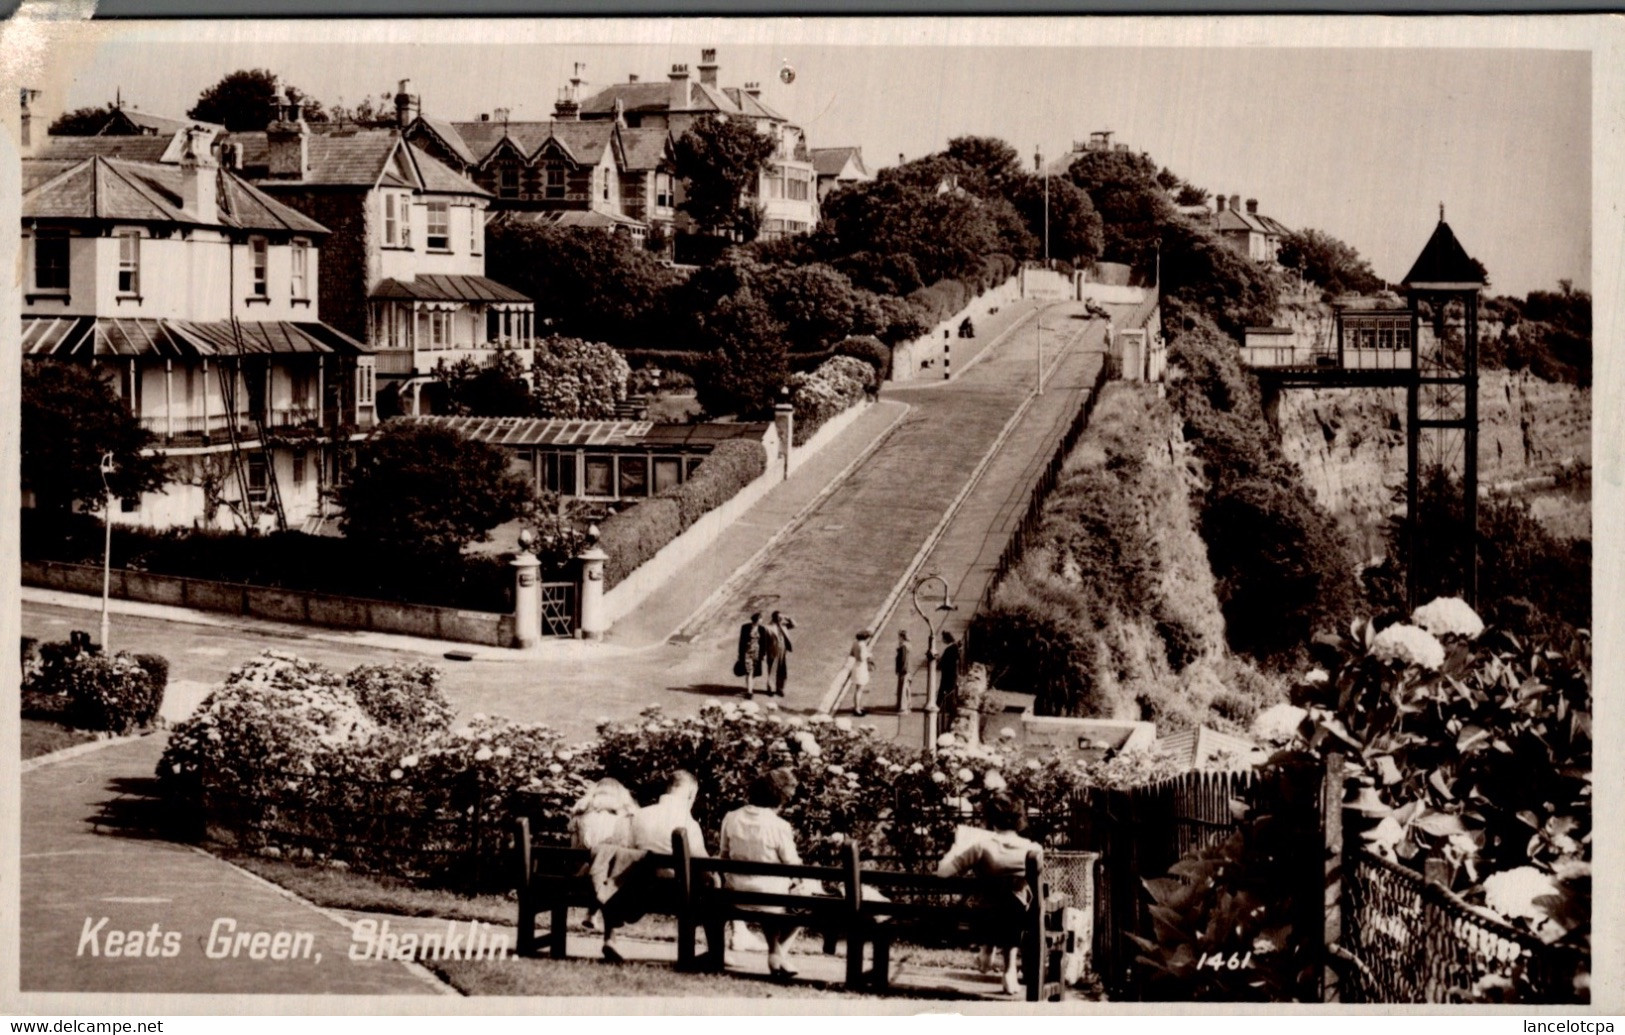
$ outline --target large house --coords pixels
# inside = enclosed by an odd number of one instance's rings
[[[231,134],[220,148],[227,162],[271,196],[333,229],[319,286],[323,311],[337,328],[367,342],[376,355],[381,413],[423,413],[436,367],[466,358],[484,363],[495,349],[518,349],[523,365],[529,366],[534,337],[534,305],[526,296],[485,276],[485,223],[491,194],[407,139],[397,129],[364,129],[305,123],[297,106],[281,100],[277,119],[264,132]]]
[[[816,196],[821,203],[834,189],[847,184],[872,180],[874,175],[865,164],[859,147],[839,147],[835,148],[815,148],[811,151],[817,182]]]
[[[1211,218],[1211,226],[1219,236],[1237,250],[1258,262],[1276,263],[1283,239],[1292,231],[1279,221],[1258,212],[1258,200],[1247,199],[1244,212],[1240,195],[1232,195],[1228,200],[1222,195],[1216,198],[1216,209]]]
[[[115,521],[152,526],[302,527],[320,521],[327,505],[324,491],[342,476],[344,444],[375,423],[372,359],[361,340],[324,323],[317,284],[328,264],[321,259],[329,228],[262,192],[212,159],[206,131],[187,128],[148,158],[53,152],[22,162],[23,354],[27,362],[63,361],[87,363],[106,374],[171,463],[172,482],[113,513]]]
[[[720,87],[716,49],[703,49],[697,79],[691,77],[687,64],[673,64],[666,82],[643,82],[634,77],[625,82],[611,85],[580,101],[578,115],[583,122],[618,122],[633,130],[661,130],[674,140],[681,137],[696,120],[707,116],[747,120],[776,141],[775,152],[745,201],[764,207],[763,237],[768,238],[811,231],[818,222],[817,176],[803,130],[763,102],[760,84],[748,81],[741,87]]]

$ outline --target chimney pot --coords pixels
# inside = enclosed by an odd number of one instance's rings
[[[1222,213],[1226,211],[1227,199],[1222,194],[1216,197],[1216,209],[1218,213]]]
[[[715,48],[702,49],[702,60],[698,67],[700,82],[705,85],[713,88],[717,86],[718,71]]]
[[[490,122],[490,114],[481,112],[479,116],[479,122]]]
[[[627,81],[634,84],[639,82],[639,76],[634,73],[629,75]]]
[[[1257,214],[1258,207],[1258,203],[1257,199],[1248,199],[1246,202],[1246,209],[1249,214]]]

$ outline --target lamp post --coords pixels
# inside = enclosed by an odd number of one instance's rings
[[[1044,329],[1042,321],[1042,312],[1036,321],[1037,343],[1035,358],[1036,362],[1036,395],[1043,396],[1044,369],[1043,364],[1042,333]]]
[[[935,752],[937,739],[937,716],[939,709],[936,689],[933,684],[937,658],[937,643],[938,635],[950,612],[958,609],[951,601],[948,583],[939,575],[933,573],[916,580],[912,593],[913,607],[927,626],[926,672],[926,699],[924,711],[925,743],[927,750]],[[922,591],[931,582],[940,583],[942,592],[942,600],[928,613],[922,601]],[[934,613],[937,617],[935,621],[931,618]]]
[[[1047,169],[1043,164],[1040,146],[1035,146],[1035,171],[1041,174],[1043,180],[1044,190],[1043,231],[1044,262],[1046,270],[1050,268],[1049,223],[1049,198],[1048,175]]]
[[[113,452],[106,452],[101,459],[100,472],[104,488],[104,562],[102,604],[100,622],[100,644],[104,654],[110,654],[109,639],[110,558],[111,546],[111,518],[112,494],[107,478],[114,472],[115,466]]]

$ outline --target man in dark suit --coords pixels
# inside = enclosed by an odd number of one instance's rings
[[[765,692],[782,697],[787,677],[787,654],[794,648],[788,631],[795,628],[795,623],[790,617],[774,611],[765,630],[765,647],[766,669]]]
[[[741,626],[734,675],[745,678],[745,695],[747,699],[753,699],[755,680],[763,675],[765,647],[768,633],[761,623],[761,614],[757,612],[752,614],[749,621]]]

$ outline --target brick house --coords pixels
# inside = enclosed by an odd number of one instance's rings
[[[171,463],[172,482],[111,515],[119,522],[157,527],[222,525],[224,509],[243,527],[302,527],[321,520],[328,507],[324,493],[341,474],[344,445],[374,424],[372,359],[363,342],[323,322],[317,290],[329,229],[216,166],[201,131],[181,131],[168,159],[145,161],[94,154],[23,161],[22,242],[24,284],[21,347],[25,362],[84,361],[105,374]]]

